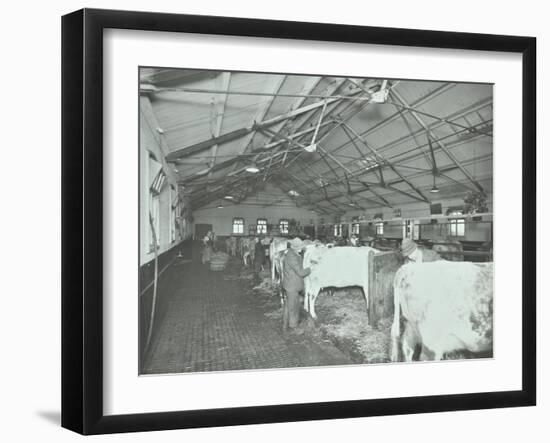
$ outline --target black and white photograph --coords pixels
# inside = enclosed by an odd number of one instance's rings
[[[148,375],[403,363],[450,364],[455,360],[494,359],[499,330],[494,329],[493,204],[493,83],[395,78],[351,77],[329,75],[189,69],[176,67],[139,66],[136,92],[139,102],[139,218],[139,375]]]
[[[550,156],[544,138],[550,110],[550,28],[544,2],[529,0],[520,3],[465,0],[454,6],[435,1],[352,2],[219,0],[192,2],[129,0],[31,2],[6,2],[2,33],[3,258],[2,303],[2,441],[74,443],[88,437],[94,442],[338,443],[343,440],[438,443],[549,441],[550,385],[543,377],[550,369],[550,323],[544,319],[550,308],[550,230]]]

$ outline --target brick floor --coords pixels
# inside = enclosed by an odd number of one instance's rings
[[[227,270],[219,272],[210,271],[208,267],[195,262],[173,267],[165,272],[175,273],[173,294],[169,294],[167,311],[160,324],[156,324],[157,331],[144,365],[144,374],[191,372],[334,365],[349,364],[351,360],[331,344],[310,337],[282,333],[280,319],[266,314],[278,305],[276,296],[267,302],[251,290],[253,283],[249,280],[226,279],[229,274],[239,273],[241,265],[233,260]]]

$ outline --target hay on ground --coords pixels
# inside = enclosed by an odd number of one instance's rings
[[[391,320],[383,319],[378,323],[378,330],[369,325],[365,299],[361,290],[353,288],[353,289],[336,290],[333,296],[321,294],[316,302],[321,331],[338,347],[355,361],[359,363],[378,363],[390,361],[390,336]]]

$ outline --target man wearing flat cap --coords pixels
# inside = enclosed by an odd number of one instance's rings
[[[303,279],[311,272],[310,268],[303,268],[303,260],[300,254],[304,247],[303,242],[298,238],[293,238],[289,243],[289,248],[283,260],[283,275],[282,282],[286,295],[284,300],[283,313],[283,331],[289,328],[293,329],[297,327],[299,322],[300,304],[300,294],[304,289],[304,283]]]
[[[417,263],[437,261],[443,258],[436,252],[432,250],[428,249],[419,248],[417,244],[413,240],[409,238],[405,238],[402,242],[401,249],[401,253],[405,259],[406,262],[413,262]]]

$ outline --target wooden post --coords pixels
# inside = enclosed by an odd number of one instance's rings
[[[374,261],[375,253],[371,250],[368,254],[368,262],[367,266],[368,278],[368,307],[369,325],[374,328],[376,328],[378,319],[377,316],[377,311],[376,307],[377,303],[376,290],[376,282]]]

